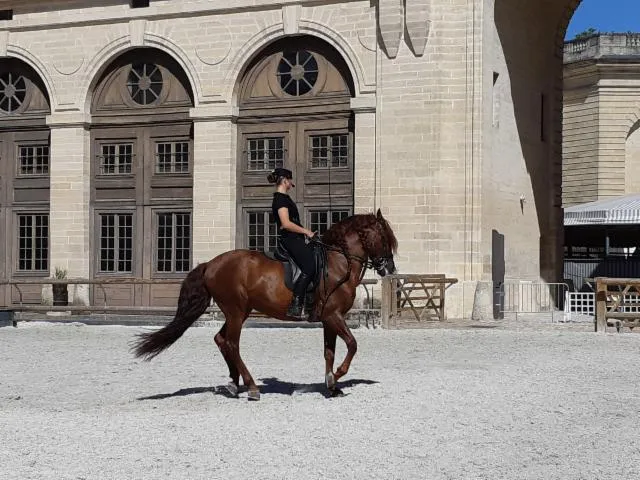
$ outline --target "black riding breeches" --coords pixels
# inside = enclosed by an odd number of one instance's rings
[[[313,248],[311,244],[306,244],[303,235],[288,235],[286,236],[282,236],[278,239],[283,245],[296,263],[304,273],[310,276],[313,276],[315,272],[315,257]]]

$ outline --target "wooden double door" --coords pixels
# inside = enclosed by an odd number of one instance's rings
[[[191,123],[165,125],[97,128],[92,131],[91,248],[93,254],[92,275],[95,279],[121,279],[132,278],[181,280],[192,267],[192,152],[193,148]],[[180,284],[135,285],[124,283],[92,287],[93,304],[102,305],[106,293],[108,305],[133,306],[175,306]]]
[[[353,213],[353,133],[349,116],[343,118],[325,119],[298,119],[290,121],[264,121],[259,123],[241,124],[239,128],[238,157],[238,197],[236,247],[267,251],[275,249],[277,236],[271,206],[275,186],[267,182],[267,176],[274,168],[283,167],[292,170],[295,186],[288,194],[296,202],[304,226],[321,234],[337,221]]]

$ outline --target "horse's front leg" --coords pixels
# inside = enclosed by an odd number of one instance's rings
[[[335,377],[333,371],[337,333],[335,324],[331,320],[324,322],[324,346],[325,368],[325,382],[329,391],[333,391],[335,388]]]
[[[337,333],[345,343],[347,348],[347,353],[343,362],[337,369],[335,373],[335,378],[336,382],[342,377],[347,374],[352,360],[357,352],[357,342],[351,331],[346,323],[345,318],[341,316],[338,325]]]
[[[327,328],[331,329],[336,334],[345,342],[347,349],[347,353],[343,362],[337,369],[333,375],[334,388],[336,382],[342,377],[347,374],[353,358],[357,351],[357,342],[351,331],[347,325],[343,315],[336,312],[325,324],[325,356],[326,354],[326,334]],[[334,335],[333,346],[333,351],[335,351],[335,337]],[[331,363],[333,366],[333,361]]]

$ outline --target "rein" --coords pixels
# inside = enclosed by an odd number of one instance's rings
[[[350,278],[352,268],[350,260],[358,261],[363,266],[362,271],[358,280],[358,284],[360,284],[365,274],[367,269],[374,268],[375,264],[372,260],[363,258],[357,255],[351,254],[345,251],[345,249],[329,245],[317,239],[312,239],[311,242],[316,245],[320,246],[325,252],[325,258],[326,256],[326,251],[329,250],[342,254],[347,260],[348,268],[346,273],[327,296],[327,292],[328,266],[328,259],[327,257],[323,263],[324,290],[324,298],[322,301],[322,308],[320,312],[319,318],[321,318],[325,307],[331,295]]]

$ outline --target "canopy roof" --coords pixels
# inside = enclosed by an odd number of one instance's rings
[[[632,194],[624,196],[606,199],[573,206],[565,208],[564,213],[564,226],[589,225],[599,225],[640,224],[640,194]]]

